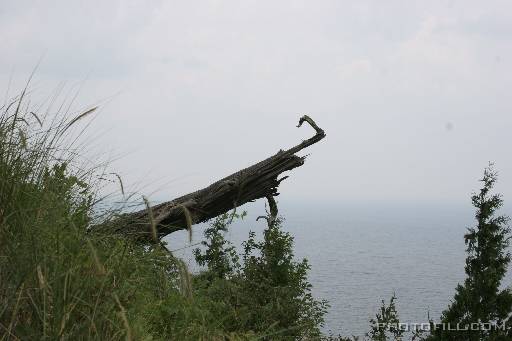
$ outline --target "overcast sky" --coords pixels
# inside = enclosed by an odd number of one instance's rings
[[[11,77],[10,95],[14,95],[38,61],[42,58],[33,83],[39,92],[48,95],[64,80],[71,91],[81,86],[76,109],[101,102],[101,110],[92,127],[93,142],[109,155],[121,156],[111,167],[123,176],[125,183],[137,185],[158,200],[189,192],[295,144],[314,133],[309,127],[295,128],[298,118],[306,112],[327,132],[327,139],[305,151],[311,156],[282,186],[282,200],[337,201],[389,201],[467,203],[488,161],[494,161],[501,175],[498,188],[512,204],[512,158],[510,150],[512,123],[512,2],[508,1],[96,1],[0,1],[0,89],[4,95]]]

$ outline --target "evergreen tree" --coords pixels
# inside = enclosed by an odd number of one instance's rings
[[[500,194],[491,194],[491,190],[497,180],[497,173],[493,170],[492,164],[484,171],[483,186],[479,193],[472,194],[472,204],[476,209],[477,227],[469,228],[465,238],[467,256],[465,270],[467,277],[462,285],[457,286],[454,299],[448,309],[442,313],[441,322],[445,324],[444,328],[440,326],[433,328],[430,340],[469,340],[510,340],[512,335],[506,328],[512,325],[507,319],[512,311],[512,293],[508,288],[500,291],[500,284],[505,275],[510,259],[510,254],[507,250],[510,237],[508,223],[509,218],[505,216],[496,216],[496,211],[504,204]],[[481,326],[488,323],[498,326],[488,330],[489,324],[482,328]],[[479,328],[471,327],[480,324]],[[507,326],[502,329],[503,325]]]

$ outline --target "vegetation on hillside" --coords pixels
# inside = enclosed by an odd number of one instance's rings
[[[91,111],[48,123],[26,106],[23,94],[2,108],[0,119],[0,334],[2,340],[56,339],[199,340],[294,339],[319,338],[326,305],[313,299],[307,279],[307,261],[295,262],[293,258],[293,238],[280,230],[277,224],[267,230],[263,242],[256,242],[253,233],[246,243],[243,261],[228,248],[216,242],[219,233],[228,226],[233,217],[222,216],[211,224],[208,249],[204,255],[197,254],[198,262],[208,269],[205,273],[192,276],[182,261],[176,258],[160,243],[142,244],[114,235],[90,232],[91,223],[106,223],[98,219],[95,204],[99,202],[97,180],[104,175],[96,169],[84,170],[75,159],[76,152],[66,142],[70,128]],[[111,225],[115,219],[105,217]],[[111,212],[103,217],[116,216]]]
[[[203,247],[194,251],[196,261],[205,270],[191,275],[183,262],[166,249],[163,243],[142,243],[108,233],[91,233],[91,224],[116,224],[116,210],[98,215],[99,187],[104,174],[100,168],[84,169],[78,161],[73,138],[69,138],[71,129],[93,111],[89,109],[70,118],[48,119],[31,111],[23,93],[1,109],[0,120],[0,340],[79,340],[83,339],[104,340],[349,340],[341,336],[322,336],[321,329],[328,304],[313,298],[307,277],[309,266],[307,260],[296,261],[293,252],[293,237],[281,229],[282,219],[270,214],[261,240],[251,231],[240,252],[224,237],[233,221],[244,217],[233,212],[216,217],[205,231]],[[486,169],[483,180],[484,186],[472,199],[477,211],[477,225],[465,235],[468,255],[466,266],[467,280],[457,287],[455,298],[441,318],[442,323],[505,323],[512,311],[512,293],[500,286],[510,260],[507,250],[510,234],[506,217],[494,215],[503,203],[500,196],[489,194],[497,178],[493,169]],[[367,340],[402,340],[405,333],[398,328],[399,320],[394,295],[387,305],[383,300],[381,308],[370,322]],[[508,329],[489,331],[435,331],[429,335],[415,334],[414,339],[443,340],[510,340]]]

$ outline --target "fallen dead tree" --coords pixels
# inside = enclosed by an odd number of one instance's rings
[[[247,168],[241,170],[218,181],[203,189],[151,207],[147,205],[146,209],[131,213],[125,214],[116,219],[115,224],[110,224],[101,228],[108,228],[109,232],[113,232],[134,238],[141,241],[156,241],[169,234],[179,230],[190,229],[191,225],[203,222],[227,212],[246,203],[262,198],[272,198],[278,195],[278,185],[289,176],[279,177],[282,173],[304,165],[305,156],[297,156],[296,153],[323,139],[326,135],[309,116],[305,115],[300,118],[297,128],[306,122],[317,131],[314,136],[287,150],[281,150],[276,154]]]

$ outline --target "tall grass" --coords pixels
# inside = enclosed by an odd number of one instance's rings
[[[72,131],[92,114],[95,108],[73,115],[42,115],[32,109],[26,96],[29,91],[25,90],[0,110],[0,340],[117,339],[182,340],[248,339],[253,333],[225,333],[217,315],[209,308],[213,303],[204,298],[192,297],[188,270],[159,243],[143,246],[112,235],[87,233],[91,222],[96,219],[95,204],[99,202],[98,187],[94,183],[104,175],[95,168],[81,168],[77,161],[76,138]]]

